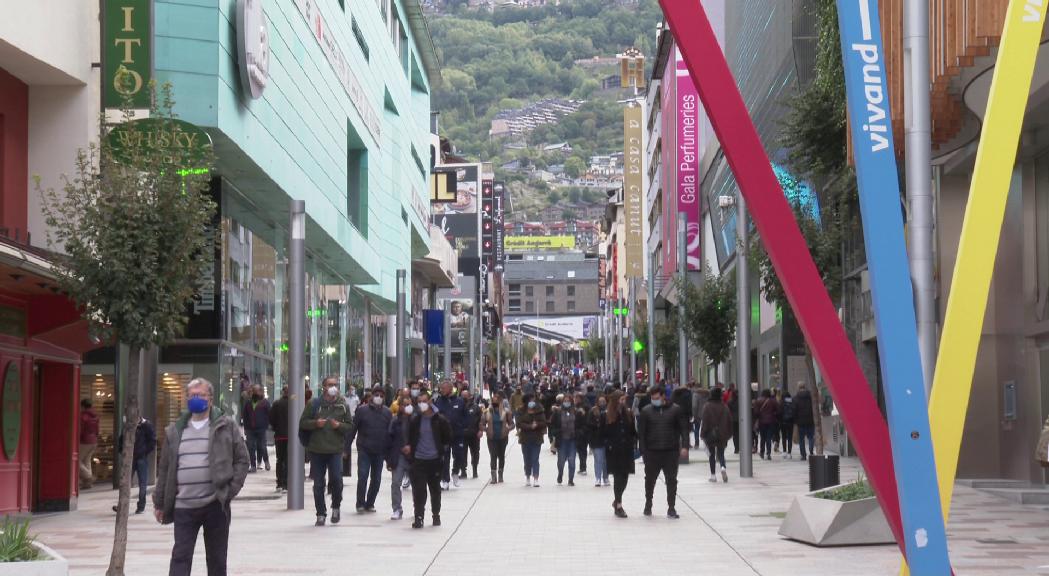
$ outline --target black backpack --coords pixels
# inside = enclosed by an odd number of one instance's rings
[[[790,397],[784,400],[782,407],[781,418],[783,422],[793,422],[795,419],[795,406],[793,401]]]
[[[307,447],[310,441],[313,431],[314,430],[305,430],[301,428],[301,421],[300,423],[300,428],[298,431],[298,438],[303,447]],[[312,399],[308,407],[307,416],[311,419],[315,418],[322,399],[318,397]]]

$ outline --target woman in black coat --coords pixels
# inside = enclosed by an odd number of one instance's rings
[[[614,499],[613,506],[617,517],[626,518],[627,514],[622,506],[622,495],[625,490],[629,476],[635,472],[635,450],[637,443],[637,435],[634,416],[631,410],[623,404],[623,393],[617,390],[608,397],[608,407],[605,417],[600,420],[600,436],[606,448],[606,460],[608,473],[613,476]]]

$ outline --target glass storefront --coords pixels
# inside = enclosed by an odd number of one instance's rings
[[[115,463],[114,456],[114,448],[116,440],[115,427],[115,415],[116,405],[113,366],[84,366],[81,373],[80,388],[81,400],[91,399],[94,410],[99,417],[99,429],[98,444],[93,457],[93,473],[96,482],[112,480]]]

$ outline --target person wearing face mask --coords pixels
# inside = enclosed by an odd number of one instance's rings
[[[163,524],[174,524],[174,542],[169,568],[169,575],[188,576],[191,572],[194,551],[199,531],[203,528],[208,572],[209,576],[221,576],[227,574],[227,555],[232,502],[244,485],[249,465],[247,448],[234,420],[212,405],[213,385],[203,378],[194,378],[186,385],[187,411],[166,428],[164,451],[158,459],[157,480],[153,495],[154,517]]]
[[[644,460],[646,501],[644,511],[645,516],[651,515],[654,488],[659,475],[662,471],[666,486],[668,509],[667,514],[668,518],[675,519],[679,518],[675,508],[679,458],[687,458],[690,431],[687,414],[676,404],[667,402],[663,388],[656,387],[649,391],[650,403],[642,410],[638,420],[638,431],[640,450]]]
[[[451,424],[453,435],[453,441],[444,449],[447,453],[443,454],[442,489],[448,490],[450,480],[456,488],[460,486],[460,476],[465,479],[465,434],[466,416],[465,405],[461,397],[453,395],[453,387],[451,382],[446,380],[440,385],[440,394],[433,403],[435,409]],[[452,469],[449,474],[449,465]]]
[[[250,464],[249,473],[256,473],[258,465],[265,465],[265,470],[270,471],[267,444],[267,433],[270,423],[270,404],[264,396],[262,386],[257,384],[252,387],[250,398],[243,405],[241,415],[242,424],[246,438]]]
[[[480,455],[480,439],[481,435],[480,424],[482,409],[472,396],[472,392],[468,389],[463,391],[461,395],[464,403],[465,413],[464,440],[466,451],[468,452],[472,469],[472,476],[474,479],[478,478],[478,467]],[[465,474],[465,457],[464,455],[463,474]]]
[[[410,473],[412,477],[414,514],[413,529],[422,529],[428,491],[430,496],[433,526],[440,526],[441,490],[442,457],[453,436],[451,426],[444,416],[435,412],[431,404],[429,394],[423,390],[418,397],[416,408],[409,425],[407,442],[401,449],[402,454],[411,459]]]
[[[576,454],[579,432],[584,426],[585,414],[581,409],[576,407],[572,395],[568,394],[562,397],[560,405],[555,407],[550,418],[550,427],[552,439],[552,452],[557,453],[558,485],[563,484],[564,468],[567,461],[569,471],[568,486],[574,486],[574,480],[576,468]]]
[[[622,504],[622,497],[627,485],[629,476],[635,472],[634,451],[637,444],[637,436],[633,412],[626,406],[623,393],[619,390],[614,390],[608,397],[607,409],[599,424],[598,436],[603,441],[606,451],[606,462],[607,472],[612,475],[614,496],[613,505],[615,515],[620,518],[628,518]]]
[[[389,446],[389,429],[393,418],[390,409],[385,406],[384,399],[385,393],[382,387],[374,387],[369,402],[359,407],[354,415],[353,422],[349,434],[349,441],[357,440],[358,472],[356,509],[358,513],[365,512],[375,512],[375,504],[381,481],[383,462]]]
[[[396,399],[391,404],[389,408],[394,416],[398,415],[399,412],[402,407],[413,403],[410,388],[401,388],[396,395]]]
[[[306,406],[300,418],[300,429],[309,435],[305,443],[310,456],[310,475],[313,480],[313,492],[317,518],[315,526],[325,525],[327,514],[325,498],[326,476],[330,485],[332,515],[331,520],[334,525],[341,520],[340,508],[343,494],[342,465],[342,454],[345,449],[346,439],[352,423],[352,419],[345,400],[339,391],[337,378],[327,377],[322,384],[323,393],[321,397],[312,399]]]
[[[392,472],[391,491],[391,497],[392,511],[391,520],[399,520],[403,517],[402,498],[402,490],[407,487],[405,481],[409,477],[410,465],[410,459],[401,451],[407,443],[409,426],[416,409],[414,404],[409,400],[404,403],[393,417],[389,426],[386,459],[387,470]]]
[[[576,421],[576,449],[579,460],[579,475],[586,476],[588,472],[588,453],[590,438],[588,412],[589,406],[584,395],[581,391],[575,394],[574,399],[575,408],[581,412],[581,418]]]
[[[504,400],[503,394],[498,392],[493,394],[491,404],[482,417],[482,424],[483,432],[479,430],[478,435],[485,433],[490,457],[491,483],[502,483],[505,464],[505,453],[510,431],[514,426],[513,415],[508,405]]]
[[[603,394],[595,397],[595,405],[587,414],[588,427],[591,437],[591,448],[593,456],[594,487],[609,486],[605,444],[599,436],[603,421],[606,415],[607,399]]]
[[[521,446],[524,463],[524,469],[526,477],[526,486],[539,487],[539,459],[544,437],[547,427],[547,422],[542,405],[532,396],[525,396],[525,410],[517,419],[518,440]]]

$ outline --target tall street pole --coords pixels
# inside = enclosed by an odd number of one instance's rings
[[[749,478],[753,476],[753,467],[751,445],[752,426],[751,422],[750,381],[750,296],[748,266],[749,232],[745,199],[741,193],[736,196],[737,217],[736,224],[738,242],[736,258],[737,290],[737,364],[740,398],[738,405],[740,428],[740,477]]]
[[[443,350],[444,354],[443,359],[443,379],[449,380],[451,372],[451,344],[450,309],[450,300],[445,299],[444,303],[443,326]]]
[[[905,3],[904,24],[905,131],[906,141],[906,188],[909,206],[908,225],[909,251],[912,279],[914,286],[918,336],[927,398],[931,390],[937,353],[936,322],[937,317],[933,254],[934,201],[931,187],[931,134],[929,26],[929,3],[921,0]]]
[[[678,313],[679,361],[679,374],[678,378],[679,384],[686,384],[688,376],[688,344],[685,329],[686,316],[683,297],[679,297]],[[683,288],[688,281],[687,274],[687,248],[686,215],[679,211],[677,223],[677,259],[679,280]]]
[[[615,315],[615,320],[617,332],[617,370],[618,380],[625,389],[626,383],[624,376],[623,347],[623,318],[620,312],[620,315]],[[617,299],[617,308],[621,309],[623,305],[623,300],[621,297]]]
[[[396,298],[397,312],[396,329],[396,372],[394,376],[393,389],[397,390],[404,389],[406,360],[406,314],[405,310],[406,304],[406,269],[397,269],[396,274],[397,291]]]
[[[288,443],[288,481],[287,510],[302,510],[304,506],[304,462],[305,458],[302,445],[298,442],[297,435],[300,425],[300,417],[305,408],[304,385],[305,333],[306,320],[305,313],[306,304],[305,295],[305,202],[301,200],[292,200],[290,206],[288,283],[289,295],[289,376],[288,385],[290,401],[288,420],[288,429],[296,434]]]
[[[655,283],[654,260],[651,253],[646,250],[646,254],[649,262],[648,271],[647,315],[648,327],[648,341],[646,345],[648,348],[648,383],[651,390],[655,385],[655,360],[656,356],[655,347],[655,334],[654,336],[655,322],[654,316],[655,312]]]

